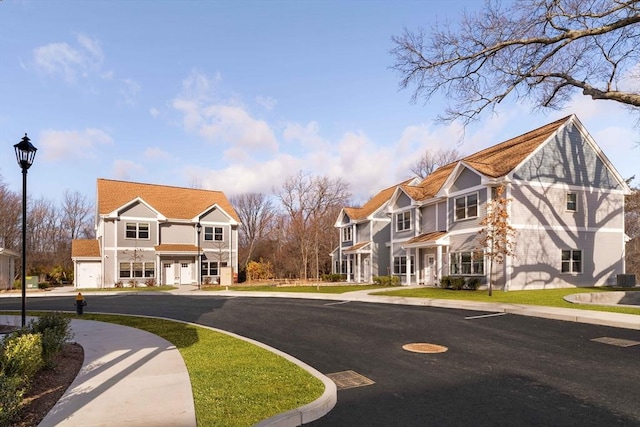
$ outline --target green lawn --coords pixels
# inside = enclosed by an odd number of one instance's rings
[[[267,418],[296,408],[316,400],[324,393],[324,386],[322,382],[295,364],[269,351],[239,339],[209,329],[163,319],[86,313],[81,317],[74,314],[64,313],[72,318],[108,322],[137,328],[161,336],[176,346],[184,359],[190,377],[198,426],[251,426]],[[37,317],[36,311],[28,314]]]
[[[311,293],[343,294],[341,293],[363,290],[367,290],[386,289],[390,287],[386,286],[366,285],[325,285],[327,284],[319,286],[312,285],[298,286],[230,286],[228,290],[239,291],[273,292]],[[221,287],[214,287],[209,290],[225,290],[227,288]],[[206,291],[210,288],[204,288]]]
[[[178,289],[174,286],[162,285],[160,286],[143,286],[132,288],[134,287],[125,287],[119,288],[115,287],[99,288],[79,288],[78,291],[83,293],[96,292],[134,292],[157,291],[168,291]]]
[[[446,289],[426,288],[401,289],[371,293],[375,295],[394,296],[439,299],[466,300],[472,301],[535,305],[604,311],[640,315],[640,307],[636,308],[609,306],[602,306],[586,304],[573,304],[565,301],[562,297],[572,294],[589,292],[628,291],[640,291],[640,289],[618,288],[567,288],[557,289],[503,292],[499,290],[493,291],[493,295],[489,297],[486,290],[469,291],[465,290],[454,291]]]

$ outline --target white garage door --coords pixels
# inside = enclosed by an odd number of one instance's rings
[[[99,288],[101,281],[101,264],[98,262],[77,262],[77,277],[75,278],[76,288]]]

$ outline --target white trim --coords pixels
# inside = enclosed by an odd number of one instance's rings
[[[513,179],[512,183],[514,186],[525,187],[530,187],[550,189],[556,189],[568,191],[585,191],[591,193],[600,193],[615,194],[626,195],[625,190],[613,189],[608,189],[590,186],[586,186],[570,185],[566,183],[557,183],[541,181],[533,181]]]
[[[554,226],[544,225],[532,225],[514,224],[510,224],[516,229],[526,230],[549,231],[586,232],[599,233],[597,232],[610,233],[623,233],[625,228],[609,228],[579,227]]]

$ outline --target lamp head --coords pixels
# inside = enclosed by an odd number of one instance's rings
[[[15,152],[17,161],[20,166],[23,170],[27,170],[33,163],[37,149],[36,147],[32,145],[26,133],[25,134],[20,143],[14,145]]]

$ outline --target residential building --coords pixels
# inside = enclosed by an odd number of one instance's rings
[[[335,225],[340,231],[340,245],[331,253],[333,274],[345,274],[347,281],[361,283],[371,282],[374,276],[390,274],[389,253],[388,243],[390,232],[390,217],[384,209],[386,204],[399,186],[420,181],[414,178],[381,191],[360,207],[346,207],[341,210]]]
[[[238,235],[239,218],[223,192],[102,179],[98,179],[96,202],[96,240],[73,240],[72,245],[72,258],[74,265],[74,285],[79,288],[113,287],[117,284],[128,286],[150,283],[164,285],[189,285],[219,282],[229,270],[237,273]]]
[[[505,263],[494,265],[493,284],[499,289],[514,290],[580,286],[615,285],[617,275],[625,272],[624,196],[630,193],[629,187],[576,116],[572,115],[473,154],[438,169],[419,183],[413,182],[397,187],[385,206],[385,210],[392,218],[388,242],[392,274],[397,275],[405,285],[438,285],[443,276],[477,277],[485,285],[489,278],[488,259],[479,242],[480,221],[486,216],[487,203],[495,194],[496,188],[503,185],[508,203],[508,222],[516,231],[514,255],[506,258]]]
[[[11,289],[16,275],[16,264],[19,257],[18,253],[5,248],[0,245],[0,289]]]

